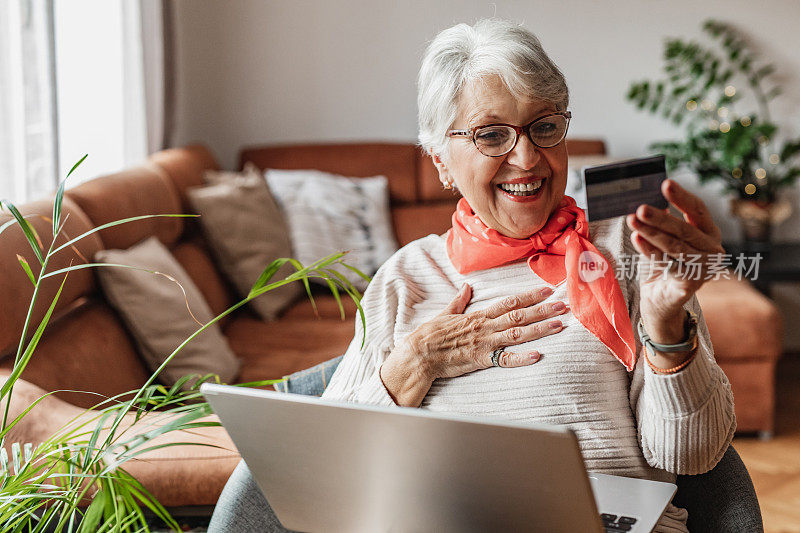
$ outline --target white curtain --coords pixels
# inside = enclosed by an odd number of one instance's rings
[[[165,127],[167,83],[165,76],[164,32],[170,25],[164,21],[164,0],[0,0],[0,195],[19,203],[41,197],[51,192],[70,167],[86,152],[90,155],[68,184],[73,186],[83,181],[139,163],[150,153],[164,147],[167,131]]]
[[[52,2],[48,0],[1,0],[0,5],[0,196],[15,201],[22,201],[42,196],[55,187],[58,164],[56,109],[53,58],[53,35]]]
[[[172,33],[170,0],[141,0],[141,24],[142,70],[146,123],[147,152],[152,153],[170,146],[172,99],[172,81],[173,71],[171,63],[172,55]]]

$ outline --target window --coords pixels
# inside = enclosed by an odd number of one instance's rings
[[[53,191],[72,165],[88,152],[89,156],[70,180],[68,187],[100,175],[116,171],[141,161],[148,154],[144,72],[143,11],[148,20],[159,20],[159,3],[154,0],[2,0],[0,4],[0,196],[18,203],[42,197]],[[148,51],[162,39],[148,27]],[[154,68],[157,83],[161,72]]]
[[[69,168],[85,154],[90,155],[68,183],[73,186],[82,181],[107,173],[113,172],[140,161],[146,156],[141,64],[140,27],[135,9],[138,3],[116,0],[55,0],[55,24],[56,80],[58,107],[58,141],[61,164],[61,179]]]
[[[54,80],[52,59],[53,55],[51,4],[45,1],[14,0],[0,2],[0,197],[18,200],[40,196],[54,187],[58,154],[55,136],[56,129]]]

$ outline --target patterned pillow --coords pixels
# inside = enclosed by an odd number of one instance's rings
[[[298,260],[306,265],[333,253],[346,250],[351,251],[344,258],[345,262],[371,276],[398,248],[392,227],[389,209],[387,177],[381,176],[362,178],[349,178],[316,170],[283,170],[269,169],[264,173],[270,188],[281,207],[289,227],[293,252]],[[366,287],[366,282],[356,274],[342,267],[337,267],[340,272],[357,287],[362,290]]]

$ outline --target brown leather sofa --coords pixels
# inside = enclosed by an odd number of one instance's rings
[[[121,319],[105,300],[90,269],[71,273],[60,299],[55,316],[15,391],[11,414],[19,412],[45,391],[79,390],[94,393],[59,392],[38,406],[10,435],[7,441],[38,442],[104,396],[112,396],[139,388],[149,376]],[[364,144],[291,146],[243,149],[239,167],[251,161],[261,168],[314,168],[351,176],[387,175],[389,182],[393,223],[398,242],[402,245],[430,233],[440,233],[448,227],[457,197],[441,188],[431,161],[412,144]],[[781,350],[781,322],[773,304],[743,281],[714,281],[705,286],[700,296],[720,362],[733,384],[740,430],[771,431],[774,400],[774,367]],[[67,191],[63,205],[66,236],[73,237],[108,222],[136,215],[191,212],[185,194],[189,187],[202,185],[204,170],[219,168],[214,156],[200,145],[157,152],[145,164],[81,184]],[[278,378],[342,354],[352,337],[355,306],[347,302],[347,320],[341,322],[333,297],[318,295],[319,318],[305,298],[298,300],[277,322],[265,323],[244,308],[220,323],[232,349],[243,360],[238,382]],[[167,447],[128,463],[128,469],[168,507],[213,505],[239,456],[222,428],[210,428],[187,435],[168,434],[164,440],[214,443],[220,447]],[[77,250],[65,250],[53,259],[50,270],[89,260],[99,249],[126,248],[153,234],[168,246],[202,292],[215,314],[234,304],[234,292],[221,275],[201,235],[196,220],[161,217],[108,228],[78,243]],[[0,331],[0,381],[8,374],[31,294],[31,285],[17,263],[16,252],[36,264],[18,228],[0,234],[0,294],[3,307]],[[43,215],[30,219],[46,242],[52,203],[47,200],[20,206],[24,215]],[[603,142],[572,140],[567,143],[572,155],[605,153]],[[40,294],[40,302],[49,302],[58,287],[53,279]],[[32,314],[37,324],[46,307],[40,304]],[[0,225],[9,218],[0,214]]]

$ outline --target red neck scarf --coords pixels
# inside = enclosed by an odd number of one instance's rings
[[[526,258],[532,271],[549,284],[558,285],[566,279],[570,306],[577,319],[608,348],[629,371],[633,370],[636,360],[633,330],[625,301],[611,266],[589,239],[589,230],[584,211],[576,205],[571,197],[565,195],[542,229],[525,240],[507,237],[488,227],[477,216],[464,198],[459,201],[452,218],[453,228],[447,233],[447,250],[450,260],[459,272],[464,274],[477,270],[483,270]]]

